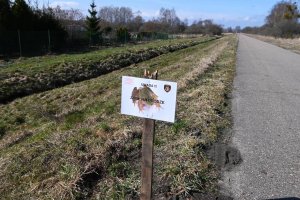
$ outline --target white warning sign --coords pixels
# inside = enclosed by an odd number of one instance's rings
[[[171,122],[175,121],[176,100],[177,92],[177,83],[173,82],[157,80],[123,76],[122,79],[121,112],[122,114],[131,115],[139,117]]]

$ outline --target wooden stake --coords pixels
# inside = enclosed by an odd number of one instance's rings
[[[144,126],[142,140],[142,180],[141,191],[141,195],[140,199],[143,200],[150,200],[152,196],[152,188],[153,166],[153,146],[155,131],[155,120],[149,119],[144,119]],[[158,75],[158,70],[150,75],[150,72],[146,70],[144,72],[144,76],[145,78],[156,79],[157,81]]]
[[[141,200],[149,200],[151,199],[152,191],[152,187],[153,167],[153,148],[154,134],[155,130],[154,129],[155,125],[155,121],[151,119],[144,119],[144,127],[142,139],[142,177],[141,196]]]

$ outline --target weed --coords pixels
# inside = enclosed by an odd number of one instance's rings
[[[66,128],[71,128],[78,123],[83,122],[84,118],[84,113],[80,111],[75,111],[71,113],[70,113],[65,116],[65,124]]]
[[[111,131],[111,128],[107,123],[103,122],[100,124],[100,128],[104,131],[107,132]]]
[[[137,139],[134,139],[132,143],[135,148],[138,148],[142,146],[142,140],[139,138],[135,138]]]
[[[177,165],[173,165],[175,166],[171,166],[167,168],[166,173],[170,176],[176,176],[176,175],[180,174],[181,170],[179,166]]]
[[[186,121],[182,120],[180,120],[176,121],[172,126],[172,129],[175,134],[176,134],[181,130],[187,127],[187,125]]]
[[[88,136],[92,135],[92,130],[89,128],[81,128],[80,131],[80,133],[84,135],[84,136]]]
[[[154,140],[154,145],[156,146],[160,146],[164,144],[165,142],[158,137],[155,137]]]
[[[59,173],[63,179],[63,180],[67,181],[65,180],[70,180],[74,178],[76,176],[77,172],[77,167],[70,163],[66,163],[62,165],[61,166]]]
[[[110,102],[108,103],[107,104],[105,108],[106,115],[107,113],[108,115],[114,113],[116,108],[116,107],[115,103]]]
[[[130,167],[129,164],[126,162],[125,161],[121,162],[113,163],[108,169],[109,175],[115,177],[122,177],[127,176],[127,174],[130,170],[129,171]]]

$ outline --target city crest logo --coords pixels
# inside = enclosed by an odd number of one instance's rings
[[[164,85],[164,89],[167,93],[171,91],[171,85]]]

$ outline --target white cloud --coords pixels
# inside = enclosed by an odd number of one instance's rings
[[[264,21],[265,15],[255,15],[251,16],[245,15],[247,16],[231,14],[216,13],[210,12],[212,13],[206,12],[200,12],[202,11],[197,12],[193,12],[179,11],[177,13],[180,18],[183,19],[187,18],[191,24],[194,20],[205,19],[211,19],[216,23],[224,25],[225,27],[230,26],[232,26],[241,25],[242,27],[247,26],[258,26],[262,25]]]
[[[142,16],[148,19],[152,18],[160,16],[159,15],[159,11],[157,10],[142,10],[141,12],[141,16]]]
[[[245,16],[243,20],[245,21],[248,21],[252,19],[248,16],[247,16],[246,17]]]
[[[54,7],[59,6],[63,9],[79,8],[80,4],[78,2],[72,1],[55,1],[51,3],[50,6],[50,7]]]

